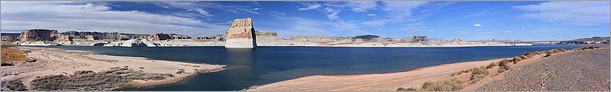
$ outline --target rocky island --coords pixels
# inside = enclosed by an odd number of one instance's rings
[[[251,18],[247,18],[245,19],[238,19],[234,20],[229,29],[228,29],[224,39],[225,39],[225,47],[228,48],[253,48],[257,46],[256,41],[255,30],[253,26]]]

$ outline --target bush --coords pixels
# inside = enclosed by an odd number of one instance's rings
[[[406,89],[406,88],[399,87],[397,90],[398,91],[416,91],[416,89],[411,87]]]
[[[425,91],[454,91],[459,90],[463,88],[463,85],[461,84],[465,83],[461,81],[453,78],[449,80],[447,80],[436,82],[425,82],[422,87],[422,90]]]
[[[22,51],[10,46],[5,46],[3,45],[0,52],[1,52],[2,56],[1,54],[2,61],[1,61],[3,66],[6,65],[11,65],[15,62],[12,61],[26,61],[26,52],[24,51]]]
[[[488,71],[482,68],[474,68],[470,70],[472,71],[471,74],[472,74],[469,80],[470,83],[475,83],[479,81],[488,75],[489,73]]]
[[[505,59],[503,61],[502,59],[499,63],[499,67],[500,67],[498,71],[500,73],[504,72],[506,70],[511,70],[511,67],[509,65],[511,61],[512,60]]]
[[[485,69],[489,69],[493,67],[498,66],[496,63],[491,63],[485,67],[487,68]]]
[[[516,56],[512,58],[513,63],[516,64],[524,59],[518,56]]]
[[[586,50],[591,49],[602,48],[598,46],[583,46],[585,47],[581,47],[574,49],[573,50],[573,51]]]
[[[482,68],[473,68],[472,70],[471,68],[471,73],[474,75],[488,75],[489,73],[489,72]]]

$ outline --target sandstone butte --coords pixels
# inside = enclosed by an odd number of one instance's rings
[[[243,19],[235,19],[232,23],[231,27],[227,30],[225,38],[225,48],[252,48],[256,47],[256,42],[255,31],[252,23],[252,19],[250,18],[247,18]]]

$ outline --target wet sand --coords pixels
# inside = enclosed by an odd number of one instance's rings
[[[29,51],[28,57],[36,59],[36,62],[26,62],[10,66],[4,66],[0,67],[0,77],[3,83],[2,90],[114,90],[122,88],[143,87],[148,87],[178,82],[196,74],[214,72],[223,70],[226,65],[195,64],[175,61],[157,60],[153,60],[140,57],[113,56],[107,55],[98,55],[92,52],[71,50],[65,50],[53,48],[23,47],[18,48]]]

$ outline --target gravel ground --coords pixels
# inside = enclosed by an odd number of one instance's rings
[[[512,71],[507,72],[500,79],[492,80],[485,85],[477,89],[483,91],[561,91],[609,91],[610,87],[609,85],[610,71],[610,60],[609,47],[601,49],[586,50],[555,55],[538,60],[530,64],[519,67]]]

